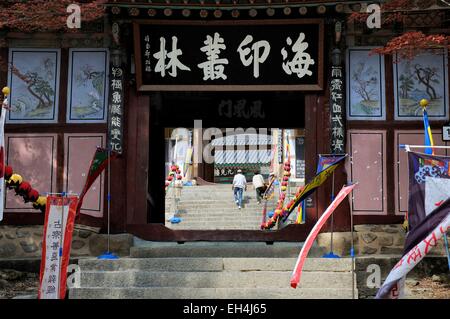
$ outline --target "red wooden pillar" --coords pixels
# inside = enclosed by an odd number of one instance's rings
[[[126,197],[126,206],[123,212],[126,213],[126,224],[146,224],[148,220],[147,211],[147,185],[149,146],[149,105],[149,96],[137,93],[135,87],[129,87],[129,100],[126,112],[127,113],[126,148],[123,171],[125,171],[126,182],[123,183],[122,189],[126,191],[122,197]]]

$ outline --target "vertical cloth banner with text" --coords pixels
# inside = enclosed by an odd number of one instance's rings
[[[313,243],[319,232],[329,217],[348,194],[352,191],[356,184],[351,185],[343,187],[334,200],[322,215],[314,226],[307,238],[301,250],[291,277],[291,287],[296,288],[300,280],[304,263],[308,253]]]
[[[42,253],[40,273],[40,282],[38,296],[39,299],[64,299],[66,292],[67,268],[69,262],[72,237],[76,212],[76,208],[78,203],[78,197],[74,196],[60,197],[62,196],[49,195],[47,199],[42,247]]]
[[[96,151],[92,160],[90,166],[86,179],[85,184],[80,194],[77,209],[76,208],[77,214],[80,212],[83,202],[84,197],[90,188],[97,178],[103,171],[106,167],[108,163],[109,153],[108,155],[108,150],[103,148],[97,147]],[[116,153],[112,151],[111,158],[115,157]]]
[[[419,231],[420,237],[416,236],[419,240],[417,244],[413,245],[414,243],[408,245],[408,237],[403,256],[391,271],[382,286],[377,293],[375,299],[396,299],[404,297],[404,287],[406,276],[429,252],[443,236],[446,236],[446,232],[450,230],[450,200],[448,200],[427,217]]]

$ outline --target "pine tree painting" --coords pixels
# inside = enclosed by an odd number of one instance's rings
[[[31,51],[15,49],[11,49],[10,56],[13,65],[10,69],[9,81],[12,88],[11,101],[11,111],[9,116],[9,120],[22,121],[26,122],[29,121],[41,120],[54,121],[56,117],[57,93],[58,84],[59,80],[58,75],[58,65],[59,51]]]
[[[381,94],[380,85],[382,75],[380,69],[380,57],[377,55],[369,56],[369,49],[358,49],[349,49],[348,83],[349,89],[349,111],[350,117],[363,117],[367,118],[374,117],[382,117],[382,101],[380,101]]]
[[[445,60],[444,55],[441,50],[440,54],[432,53],[418,55],[411,61],[405,60],[393,65],[397,75],[397,95],[396,102],[398,106],[398,117],[422,117],[422,110],[419,104],[420,99],[427,99],[429,103],[427,110],[430,117],[442,117],[446,116],[445,108],[446,102],[446,91],[444,85],[446,76],[445,69]]]
[[[71,53],[71,77],[69,101],[70,111],[68,120],[104,120],[105,116],[106,84],[106,71],[107,53],[105,50],[95,51],[77,51],[73,50]]]

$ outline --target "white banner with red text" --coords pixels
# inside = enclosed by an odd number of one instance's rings
[[[40,274],[40,282],[38,296],[39,299],[64,299],[66,291],[67,267],[69,262],[71,245],[78,198],[77,196],[64,196],[48,195],[47,200],[42,248],[42,254]]]
[[[447,215],[438,226],[434,228],[432,232],[404,255],[391,271],[376,296],[377,299],[398,299],[404,297],[404,285],[407,274],[421,261],[446,233],[446,232],[450,230],[450,212]]]

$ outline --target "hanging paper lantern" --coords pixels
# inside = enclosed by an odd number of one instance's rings
[[[24,197],[24,199],[25,203],[30,202],[34,202],[38,200],[39,196],[39,192],[34,189],[31,189]]]
[[[168,181],[170,181],[170,183],[173,179],[173,175],[171,175],[168,177]]]
[[[40,212],[45,212],[45,207],[47,202],[47,198],[44,196],[39,196],[37,200],[33,203],[33,207],[36,209],[40,209],[42,211]]]
[[[4,87],[2,90],[3,95],[7,96],[8,95],[10,94],[10,88],[8,87]]]
[[[171,167],[171,171],[176,171],[177,170],[177,166],[173,165]]]
[[[16,188],[17,186],[21,184],[23,180],[21,176],[17,174],[12,174],[10,179],[7,182],[7,187],[10,189]]]
[[[32,188],[30,184],[28,182],[24,181],[18,185],[15,189],[16,194],[22,196],[26,195]]]
[[[5,165],[5,171],[4,175],[5,181],[9,180],[13,174],[13,170],[12,167],[7,165],[6,167]]]
[[[177,180],[181,180],[182,178],[182,176],[181,175],[177,175]]]

